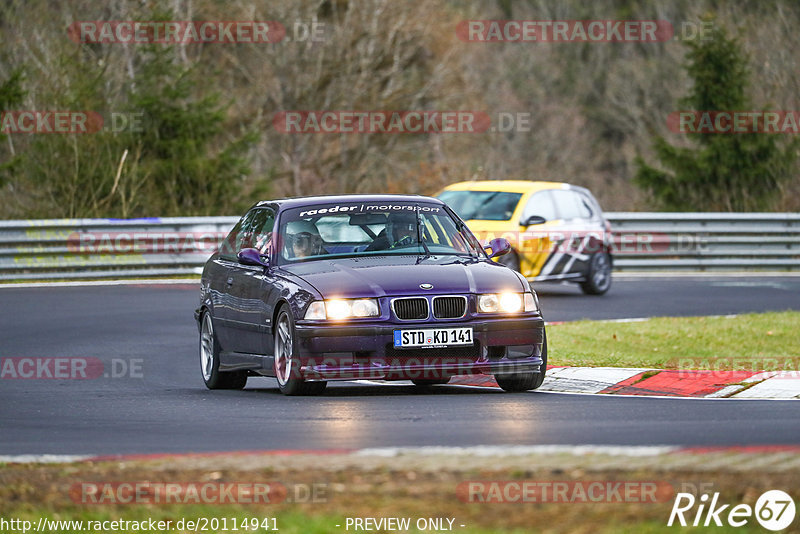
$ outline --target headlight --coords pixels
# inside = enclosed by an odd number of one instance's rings
[[[499,302],[498,295],[494,294],[484,294],[478,296],[478,312],[485,313],[490,313],[499,311]]]
[[[515,293],[500,293],[499,304],[500,310],[507,313],[513,313],[522,311],[523,307],[523,300],[522,295]]]
[[[497,294],[484,294],[478,295],[477,309],[479,313],[515,313],[537,311],[538,309],[533,293],[523,293],[506,292]]]
[[[310,320],[320,320],[324,319],[335,320],[340,320],[352,318],[376,317],[380,315],[378,304],[376,299],[332,299],[330,300],[313,302],[309,305],[304,318]]]
[[[350,302],[342,300],[330,300],[325,302],[327,319],[344,319],[352,315]]]
[[[310,320],[322,320],[326,318],[325,303],[322,301],[313,301],[309,306],[304,317],[305,319]]]
[[[525,312],[534,312],[539,311],[539,303],[537,295],[534,293],[524,293],[524,306]]]

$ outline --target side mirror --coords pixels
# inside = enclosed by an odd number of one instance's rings
[[[542,224],[546,222],[546,220],[543,216],[533,215],[526,219],[521,222],[523,226],[529,226]]]
[[[262,255],[258,249],[252,248],[243,248],[237,255],[239,263],[244,265],[268,267],[269,265],[268,257],[266,255]]]
[[[491,252],[488,258],[493,258],[504,255],[511,251],[511,246],[507,239],[503,238],[497,238],[490,241],[487,248],[491,248]]]

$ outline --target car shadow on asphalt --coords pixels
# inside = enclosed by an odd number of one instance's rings
[[[440,385],[424,387],[420,387],[412,385],[400,385],[388,383],[384,385],[378,384],[359,384],[341,383],[334,385],[330,384],[323,393],[314,397],[319,398],[363,397],[378,396],[386,397],[391,396],[432,396],[455,395],[489,395],[506,394],[502,390],[495,388],[488,388]],[[277,395],[282,395],[277,387],[261,387],[259,388],[246,388],[243,392]]]
[[[556,297],[584,297],[587,296],[583,293],[578,285],[573,283],[549,282],[538,282],[534,283],[529,283],[539,296]]]

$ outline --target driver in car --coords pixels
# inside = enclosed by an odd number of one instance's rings
[[[412,213],[391,213],[388,217],[386,227],[365,250],[369,251],[378,250],[384,250],[411,245],[416,242],[417,231],[416,227],[417,221],[416,215]]]

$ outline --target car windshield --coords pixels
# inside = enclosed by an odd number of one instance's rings
[[[445,255],[486,256],[475,237],[461,223],[453,218],[442,205],[404,202],[357,202],[315,205],[287,210],[281,214],[278,240],[280,263],[289,263],[337,257],[353,257],[387,255],[413,255],[436,256]]]
[[[443,192],[437,197],[447,204],[464,220],[494,220],[503,221],[510,220],[523,194],[517,193],[493,191],[458,191],[452,190]]]

